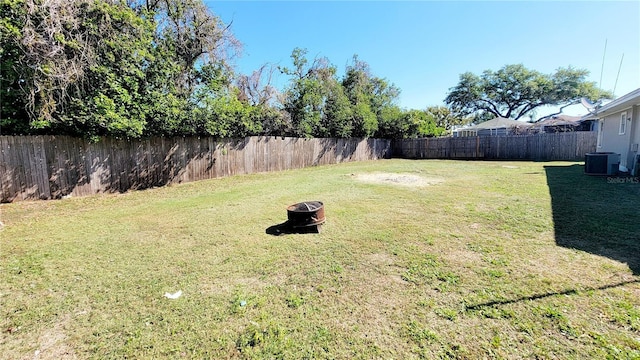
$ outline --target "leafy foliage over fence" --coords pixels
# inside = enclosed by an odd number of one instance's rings
[[[198,137],[156,138],[129,141],[105,138],[94,144],[82,139],[63,136],[42,136],[24,137],[0,136],[0,202],[33,199],[54,199],[69,195],[80,196],[106,192],[123,192],[128,190],[242,174],[283,170],[348,161],[358,161],[390,157],[391,141],[378,139],[312,139],[269,137],[252,137],[234,140],[218,140]]]
[[[393,155],[397,157],[424,159],[476,159],[525,160],[544,161],[565,160],[570,161],[583,160],[586,153],[596,151],[597,132],[569,132],[565,133],[547,133],[528,135],[442,138],[406,139],[393,140]]]

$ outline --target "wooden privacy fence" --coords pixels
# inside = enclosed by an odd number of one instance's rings
[[[80,196],[104,192],[123,192],[128,190],[242,174],[293,169],[317,165],[395,157],[426,159],[496,159],[549,161],[554,160],[583,160],[585,152],[595,152],[597,132],[571,132],[554,134],[393,140],[375,139],[310,139],[271,137],[254,137],[232,140],[218,140],[211,138],[155,138],[129,141],[104,138],[94,144],[85,140],[64,136],[0,136],[0,202],[33,199],[54,199],[69,195]]]
[[[146,140],[120,140],[105,138],[96,143],[90,143],[85,140],[64,136],[0,136],[0,202],[31,199],[54,199],[69,195],[80,196],[104,192],[123,192],[128,190],[242,174],[301,168],[308,166],[391,157],[391,141],[380,139],[310,139],[271,137],[254,137],[232,140],[218,140],[211,138],[153,138]]]
[[[435,138],[393,140],[392,150],[393,156],[398,157],[420,159],[467,159],[524,160],[545,161],[564,160],[568,161],[583,160],[586,153],[596,151],[597,132],[588,132],[547,133],[527,135]]]

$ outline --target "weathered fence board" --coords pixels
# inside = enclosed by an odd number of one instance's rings
[[[503,136],[459,137],[412,139],[393,140],[393,156],[398,157],[420,159],[464,159],[525,160],[546,161],[567,160],[565,161],[583,160],[586,153],[596,151],[597,132],[568,132],[566,133],[556,133],[525,135]]]
[[[316,165],[386,158],[391,157],[391,140],[378,139],[308,139],[273,137],[256,137],[228,140],[218,140],[211,138],[154,138],[130,141],[105,138],[94,144],[81,139],[64,136],[0,136],[0,202],[33,199],[53,199],[65,196],[81,196],[105,192],[123,192],[128,190],[242,174],[293,169]]]

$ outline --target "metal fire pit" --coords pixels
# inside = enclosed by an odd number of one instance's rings
[[[302,228],[322,225],[325,221],[324,206],[322,202],[318,201],[307,201],[288,206],[287,210],[288,218],[288,225],[294,228]]]

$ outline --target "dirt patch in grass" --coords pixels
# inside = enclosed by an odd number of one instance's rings
[[[371,254],[366,257],[369,262],[374,265],[379,266],[390,266],[394,264],[394,260],[393,257],[387,254],[381,253],[374,253],[376,254]]]
[[[432,177],[425,177],[413,174],[401,173],[379,173],[357,174],[353,176],[360,181],[369,183],[384,184],[412,187],[423,187],[438,184],[444,182],[444,179]]]
[[[67,337],[64,328],[66,320],[61,323],[57,323],[53,327],[46,330],[44,332],[38,339],[39,349],[35,351],[33,359],[39,359],[43,360],[50,359],[78,359],[74,351],[67,343]]]
[[[410,284],[409,282],[405,280],[399,275],[388,275],[384,277],[383,277],[381,282],[387,282],[393,284],[407,285]]]
[[[287,279],[283,276],[276,276],[262,279],[255,277],[243,277],[239,278],[227,277],[209,279],[202,283],[200,291],[203,294],[208,295],[231,296],[235,292],[239,291],[260,292],[270,287],[279,287],[284,285]]]

